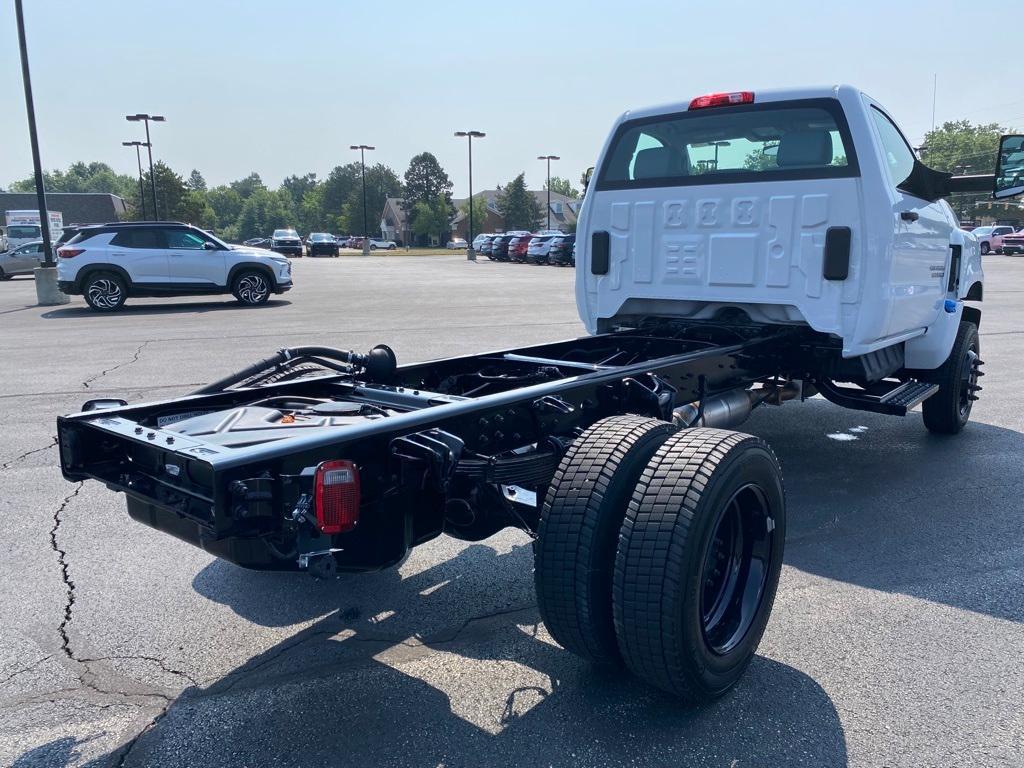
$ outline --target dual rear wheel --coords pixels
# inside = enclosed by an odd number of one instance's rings
[[[545,500],[536,548],[535,580],[541,616],[553,637],[566,648],[597,664],[621,663],[645,681],[694,704],[723,695],[738,681],[754,654],[769,618],[781,569],[785,532],[785,508],[781,472],[772,450],[758,437],[718,429],[694,429],[678,432],[667,422],[636,416],[615,416],[596,423],[578,438],[564,456]]]

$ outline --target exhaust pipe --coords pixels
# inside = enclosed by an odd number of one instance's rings
[[[767,384],[757,389],[736,389],[706,398],[703,402],[688,403],[673,410],[673,422],[681,428],[704,427],[731,429],[745,422],[755,407],[766,402],[777,405],[800,396],[802,390],[801,381],[789,381],[782,385]]]

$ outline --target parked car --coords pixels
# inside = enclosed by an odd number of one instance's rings
[[[291,265],[286,257],[259,249],[230,245],[192,226],[175,223],[123,223],[86,227],[58,251],[58,287],[68,295],[83,295],[88,305],[96,311],[107,312],[119,310],[130,296],[171,296],[232,293],[243,305],[265,304],[271,293],[283,293],[292,287]]]
[[[480,236],[484,239],[480,240],[480,244],[476,249],[478,254],[488,256],[489,258],[493,258],[491,255],[493,242],[499,236],[492,234]]]
[[[1003,239],[1006,235],[1014,234],[1014,227],[1007,225],[989,225],[975,228],[972,232],[978,239],[982,255],[988,254],[989,252],[1002,253]]]
[[[397,248],[397,244],[393,241],[376,238],[369,238],[370,245],[369,246],[370,250],[384,249],[385,250],[394,250]]]
[[[1024,254],[1024,229],[1012,234],[1007,234],[1002,237],[1001,248],[1002,253],[1006,255],[1011,255]]]
[[[525,262],[528,249],[530,242],[537,235],[527,232],[514,233],[515,235],[509,244],[508,250],[509,260],[515,262],[520,263]]]
[[[553,238],[550,245],[548,255],[549,262],[553,264],[575,266],[575,248],[576,234],[565,234]]]
[[[272,234],[270,250],[292,257],[303,257],[304,247],[298,233],[293,229],[276,229]]]
[[[34,269],[39,267],[44,258],[43,241],[35,241],[23,244],[0,254],[0,280],[8,280],[17,275],[32,274]]]
[[[549,253],[551,245],[554,240],[555,236],[550,234],[534,236],[530,239],[525,256],[525,262],[542,265],[549,263]]]
[[[490,252],[488,254],[492,260],[503,261],[509,261],[509,244],[515,235],[509,234],[502,234],[497,236],[493,239]]]
[[[251,238],[243,242],[243,246],[266,249],[271,249],[272,242],[270,238]]]
[[[333,236],[328,233],[311,233],[307,239],[307,250],[310,257],[321,255],[335,257],[339,256],[339,247],[337,242]]]
[[[468,242],[464,238],[456,237],[451,240],[449,240],[446,247],[451,250],[464,250],[468,248]]]
[[[349,236],[344,243],[344,247],[352,249],[361,249],[363,242],[364,238],[360,236]]]
[[[474,251],[479,253],[485,240],[492,236],[489,234],[478,234],[474,239],[472,244]]]

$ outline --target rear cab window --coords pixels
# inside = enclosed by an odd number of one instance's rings
[[[598,176],[597,189],[602,190],[850,177],[860,175],[846,120],[838,101],[831,99],[806,99],[784,102],[769,102],[701,109],[624,122],[617,130]]]

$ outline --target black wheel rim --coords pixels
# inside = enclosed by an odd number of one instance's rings
[[[756,485],[748,484],[737,490],[719,512],[713,534],[705,550],[702,572],[700,608],[703,637],[709,649],[716,654],[723,655],[735,648],[743,639],[759,614],[774,554],[772,543],[774,524],[766,497]]]
[[[972,394],[977,391],[978,369],[978,354],[976,345],[972,344],[967,350],[960,369],[960,388],[958,402],[959,415],[962,421],[969,416],[973,403]]]

